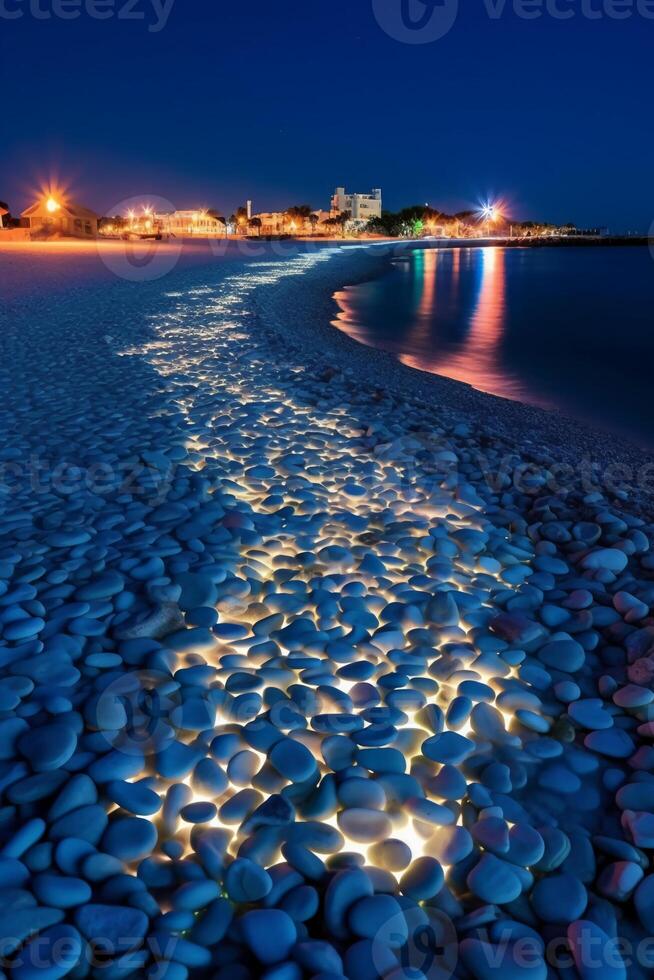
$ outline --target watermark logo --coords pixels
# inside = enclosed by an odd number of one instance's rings
[[[53,494],[67,499],[85,493],[114,500],[117,495],[126,495],[150,506],[156,506],[167,498],[175,478],[178,464],[163,454],[150,454],[140,460],[128,459],[112,461],[98,461],[88,464],[65,458],[53,459],[35,454],[26,455],[19,449],[5,449],[0,458],[0,503],[14,496],[27,494],[32,498]],[[111,338],[105,338],[109,345]]]
[[[176,0],[0,0],[0,19],[12,21],[20,20],[27,17],[39,21],[49,21],[54,20],[73,21],[83,17],[98,21],[114,20],[137,23],[146,26],[149,33],[160,33],[167,25]]]
[[[389,951],[393,951],[400,963],[393,971],[394,980],[450,980],[456,968],[458,959],[458,942],[456,930],[450,918],[439,908],[417,906],[408,909],[385,922],[374,937],[371,950],[373,963],[380,976],[388,973],[390,962]]]
[[[120,676],[103,690],[96,703],[94,721],[98,728],[106,734],[108,743],[125,755],[141,756],[163,751],[175,738],[174,720],[176,710],[181,706],[181,699],[177,689],[170,682],[170,677],[157,670],[137,670]]]
[[[498,22],[511,16],[524,21],[533,21],[545,18],[563,22],[578,19],[590,21],[608,20],[623,21],[637,18],[650,21],[654,20],[654,0],[478,0],[480,10],[491,21]],[[459,12],[459,0],[372,0],[373,11],[378,24],[392,38],[405,44],[429,44],[444,38],[455,25]]]
[[[98,241],[98,253],[104,265],[119,278],[133,282],[150,282],[163,278],[175,268],[183,251],[183,240],[176,237],[164,237],[161,230],[161,215],[173,213],[176,209],[174,205],[166,199],[155,195],[139,195],[121,201],[111,207],[101,229],[102,236]]]
[[[459,9],[459,0],[373,0],[373,10],[377,21],[382,29],[392,38],[403,43],[418,45],[433,43],[447,35],[456,22]]]

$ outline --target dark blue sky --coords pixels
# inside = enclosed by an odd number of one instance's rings
[[[227,213],[249,196],[260,211],[302,202],[325,208],[336,183],[361,191],[381,185],[389,209],[420,202],[457,210],[494,194],[512,201],[515,216],[644,230],[654,221],[654,138],[651,73],[654,23],[620,0],[628,19],[609,17],[615,0],[557,0],[559,10],[573,10],[572,19],[560,20],[545,12],[537,20],[519,17],[511,0],[463,0],[451,31],[431,44],[405,44],[386,34],[375,17],[373,3],[400,7],[401,0],[176,0],[165,27],[154,32],[161,0],[130,0],[132,20],[115,16],[128,0],[64,0],[64,12],[84,11],[74,20],[46,16],[63,0],[0,0],[0,82],[2,86],[2,150],[0,154],[0,194],[18,211],[50,172],[62,175],[78,200],[108,214],[126,197],[162,195],[178,207],[210,206]],[[111,18],[91,18],[85,4],[93,2]],[[584,15],[589,9],[605,12],[595,20]]]

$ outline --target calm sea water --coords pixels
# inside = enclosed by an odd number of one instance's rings
[[[342,310],[335,324],[360,342],[390,351],[409,366],[466,382],[483,391],[552,408],[623,434],[645,446],[654,447],[654,256],[647,247],[510,249],[481,247],[460,249],[420,248],[395,261],[385,277],[344,290],[336,295]]]

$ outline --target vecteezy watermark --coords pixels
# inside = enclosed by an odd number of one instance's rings
[[[162,751],[175,739],[175,721],[179,722],[176,712],[181,707],[181,700],[177,689],[170,685],[170,677],[157,670],[137,670],[119,676],[103,689],[95,703],[93,711],[93,722],[105,736],[109,745],[125,755],[139,757]]]
[[[166,499],[175,478],[178,464],[162,454],[151,459],[135,460],[131,457],[121,461],[97,461],[87,465],[63,458],[54,460],[34,454],[25,457],[20,451],[6,452],[0,460],[0,506],[11,497],[27,493],[32,497],[54,494],[64,498],[86,493],[101,497],[115,497],[119,495],[128,495],[152,506],[158,505]]]
[[[122,200],[108,209],[103,229],[103,237],[98,239],[98,254],[107,268],[119,278],[133,282],[147,282],[157,280],[168,274],[176,267],[183,250],[183,239],[176,237],[163,241],[160,226],[160,216],[175,212],[175,207],[170,201],[157,195],[142,194]]]
[[[90,969],[102,976],[114,959],[120,958],[121,969],[133,976],[141,974],[149,961],[154,960],[160,967],[151,967],[148,976],[153,977],[165,976],[167,962],[173,958],[179,940],[176,936],[153,935],[144,940],[142,936],[133,936],[128,934],[96,935],[87,943],[83,942],[76,930],[64,925],[62,929],[48,930],[40,935],[34,935],[24,946],[21,936],[3,935],[0,939],[0,967],[17,975],[19,970],[25,969],[25,974],[56,976],[65,976],[77,967],[82,968],[85,977]]]
[[[512,15],[521,20],[532,21],[547,17],[554,20],[567,21],[577,18],[593,21],[606,19],[620,21],[639,17],[645,20],[654,21],[654,0],[476,0],[489,19],[495,22]],[[373,12],[380,27],[393,39],[408,44],[430,44],[446,36],[455,25],[459,11],[459,0],[372,0]],[[467,0],[468,6],[473,7],[473,0]]]
[[[394,39],[409,44],[430,44],[442,38],[454,27],[459,11],[459,0],[372,0],[374,13],[378,23],[387,34]]]
[[[165,28],[171,15],[175,0],[0,0],[0,19],[9,20],[19,20],[27,16],[39,21],[59,20],[72,21],[84,16],[94,20],[102,21],[111,19],[144,24],[150,33],[159,33]]]
[[[387,975],[390,967],[395,966],[391,974],[398,980],[414,980],[418,977],[428,980],[450,980],[454,973],[458,960],[458,943],[456,929],[451,919],[439,908],[414,906],[386,920],[373,939],[371,950],[373,963],[380,976]]]

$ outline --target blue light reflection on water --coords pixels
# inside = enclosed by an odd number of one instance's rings
[[[625,434],[645,445],[654,446],[654,413],[651,407],[651,366],[654,359],[654,262],[648,248],[558,248],[526,249],[478,248],[418,248],[394,263],[388,274],[374,281],[346,289],[336,294],[341,310],[335,325],[361,342],[390,351],[404,364],[471,384],[482,391],[551,408]]]

